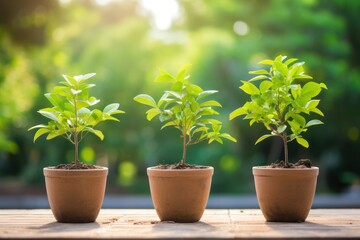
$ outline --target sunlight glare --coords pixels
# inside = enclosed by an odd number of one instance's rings
[[[99,5],[104,6],[109,4],[112,0],[96,0],[96,3]]]
[[[171,26],[173,22],[179,15],[179,6],[177,1],[175,0],[140,0],[140,3],[144,9],[150,13],[153,21],[154,27],[155,27],[160,30],[168,30]]]
[[[243,21],[236,21],[233,26],[233,29],[235,33],[241,36],[244,36],[248,34],[249,32],[249,28],[248,24]]]

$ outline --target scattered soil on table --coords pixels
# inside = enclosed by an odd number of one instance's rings
[[[190,169],[205,169],[209,167],[207,166],[196,165],[188,164],[161,164],[157,166],[154,168],[159,169]]]
[[[134,221],[133,224],[136,225],[147,225],[151,224],[149,225],[161,224],[168,223],[172,224],[176,222],[173,221]]]
[[[268,167],[273,168],[311,168],[312,166],[312,164],[310,160],[308,159],[301,159],[296,163],[290,163],[288,164],[290,165],[286,166],[284,161],[281,161],[273,163]]]
[[[112,218],[107,221],[102,222],[102,224],[110,224],[115,222],[119,220],[119,218]]]
[[[70,163],[68,164],[61,164],[54,167],[56,169],[66,169],[71,170],[88,169],[100,169],[101,167],[95,165],[80,163]]]

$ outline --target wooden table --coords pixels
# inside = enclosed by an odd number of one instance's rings
[[[96,223],[80,224],[66,224],[56,222],[48,208],[38,210],[0,210],[0,238],[15,239],[112,239],[156,239],[160,238],[167,239],[203,239],[207,238],[220,239],[314,239],[322,238],[331,239],[342,239],[347,238],[360,239],[360,209],[312,209],[306,223],[274,223],[266,222],[259,209],[206,210],[200,222],[183,224],[170,222],[159,222],[155,210],[142,210],[102,209]]]

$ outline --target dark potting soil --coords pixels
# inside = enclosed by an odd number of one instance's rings
[[[54,167],[56,169],[66,169],[71,170],[88,169],[97,169],[101,167],[99,167],[94,165],[81,163],[71,163],[67,164],[61,164]]]
[[[310,160],[308,159],[301,159],[296,163],[290,163],[288,164],[290,165],[286,166],[284,161],[281,161],[273,163],[268,167],[273,168],[311,168],[312,166],[312,164]]]
[[[203,166],[190,164],[161,164],[154,167],[157,169],[188,169],[203,169],[208,168],[207,166]]]

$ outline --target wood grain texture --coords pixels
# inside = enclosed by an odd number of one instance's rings
[[[56,222],[50,210],[0,210],[0,238],[13,239],[160,239],[205,239],[209,238],[216,239],[328,239],[342,239],[347,238],[360,239],[360,209],[312,209],[306,223],[274,223],[266,222],[259,209],[206,210],[200,222],[194,223],[186,223],[160,222],[154,210],[148,210],[136,209],[132,210],[112,209],[102,209],[96,223],[78,224],[66,224]]]

